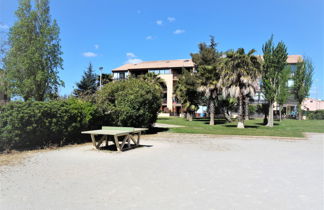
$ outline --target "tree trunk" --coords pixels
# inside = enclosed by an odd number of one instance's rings
[[[190,119],[190,112],[186,112],[186,120],[189,121]]]
[[[297,105],[298,109],[298,120],[302,120],[302,114],[301,103],[298,103],[298,107]]]
[[[279,105],[279,120],[281,123],[282,119],[282,105]]]
[[[245,120],[249,120],[249,99],[250,98],[246,97],[244,102],[246,103],[244,103],[245,113],[244,114]]]
[[[230,115],[228,112],[228,110],[224,108],[223,112],[224,116],[224,118],[225,118],[227,122],[232,122]]]
[[[189,115],[189,121],[192,121],[193,119],[193,112],[190,112]]]
[[[270,102],[269,105],[269,111],[268,118],[268,122],[266,126],[271,127],[273,127],[273,102]]]
[[[213,125],[215,124],[214,120],[215,116],[215,105],[214,100],[210,100],[209,110],[210,114],[210,123],[208,124]]]
[[[243,101],[243,97],[241,94],[239,97],[239,106],[238,121],[237,128],[244,128],[244,112],[243,114],[244,110],[243,112],[244,106],[243,108],[244,104]]]

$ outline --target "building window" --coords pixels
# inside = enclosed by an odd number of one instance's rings
[[[128,77],[129,73],[127,72],[114,72],[113,75],[113,79],[118,80],[122,79],[126,79]]]
[[[149,72],[159,75],[160,74],[171,74],[171,69],[151,69],[153,70],[149,70]]]

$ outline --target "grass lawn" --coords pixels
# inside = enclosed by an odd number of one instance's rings
[[[302,120],[302,121],[287,119],[280,122],[275,120],[275,126],[272,128],[267,127],[262,124],[262,119],[251,120],[245,121],[245,129],[240,129],[236,128],[237,122],[227,123],[223,120],[215,120],[216,125],[212,126],[209,125],[209,119],[195,119],[191,122],[185,120],[185,119],[177,117],[171,117],[169,118],[159,118],[157,122],[161,123],[186,126],[187,127],[175,128],[170,128],[168,132],[183,133],[208,134],[229,135],[239,135],[262,136],[270,136],[293,137],[303,137],[303,132],[311,132],[324,133],[324,120]]]

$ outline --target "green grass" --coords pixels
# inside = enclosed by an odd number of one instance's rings
[[[205,134],[230,135],[238,135],[261,136],[270,136],[293,137],[304,137],[303,132],[309,132],[324,133],[324,120],[303,120],[301,121],[288,119],[281,121],[283,122],[275,121],[274,127],[272,128],[267,127],[262,124],[262,119],[251,120],[245,121],[245,129],[240,129],[236,128],[237,122],[225,123],[225,120],[216,120],[216,125],[212,126],[209,125],[209,119],[195,119],[191,122],[184,120],[186,119],[175,117],[168,118],[159,118],[157,122],[161,123],[186,126],[187,127],[175,128],[170,128],[168,132],[182,133]]]

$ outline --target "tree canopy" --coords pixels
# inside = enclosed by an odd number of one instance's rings
[[[94,73],[93,68],[91,63],[90,63],[87,69],[84,73],[80,82],[76,83],[77,89],[74,90],[74,95],[79,97],[91,95],[95,93],[97,89],[97,75]]]
[[[262,80],[262,87],[264,96],[268,102],[269,106],[269,118],[267,124],[268,127],[273,127],[273,104],[277,99],[280,83],[282,72],[285,68],[288,55],[287,50],[285,45],[281,40],[275,47],[273,41],[273,35],[265,44],[264,44],[262,48],[263,52],[263,57],[264,63],[263,61]]]
[[[10,48],[5,58],[5,62],[6,78],[9,82],[10,92],[17,96],[21,96],[25,100],[31,99],[39,101],[43,101],[47,98],[51,98],[57,95],[58,87],[64,84],[58,75],[59,71],[62,67],[63,60],[61,57],[62,53],[60,44],[59,29],[55,19],[53,21],[50,15],[49,0],[35,0],[35,8],[32,8],[31,0],[20,0],[18,8],[16,12],[17,20],[10,30],[8,39]]]
[[[312,77],[314,69],[314,68],[311,61],[307,58],[302,61],[300,61],[297,65],[297,69],[293,77],[294,83],[293,87],[293,91],[295,98],[298,102],[298,106],[299,120],[301,120],[302,116],[301,104],[302,102],[309,94],[312,83]]]

